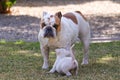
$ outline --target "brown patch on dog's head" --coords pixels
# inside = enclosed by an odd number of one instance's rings
[[[81,15],[85,21],[87,21],[86,17],[79,11],[74,11],[77,13]]]
[[[72,13],[67,13],[63,15],[65,17],[72,20],[75,24],[78,24],[78,22],[75,15]]]
[[[61,20],[62,15],[61,12],[57,12],[55,15],[55,26],[57,30],[58,33],[61,29],[61,24],[60,26]]]
[[[54,15],[53,15],[49,13],[44,11],[41,17],[40,23],[40,27],[41,29],[45,27],[45,26],[49,26],[53,25],[52,22],[53,24]]]

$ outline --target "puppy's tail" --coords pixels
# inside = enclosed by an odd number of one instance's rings
[[[78,73],[78,69],[79,70],[77,59],[76,61],[74,54],[75,56],[75,52],[73,50],[74,44],[73,44],[70,49],[70,52],[74,66],[75,75],[79,74]]]
[[[70,49],[70,54],[72,58],[72,60],[76,60],[75,59],[74,53],[75,54],[73,50],[74,44],[73,44]]]

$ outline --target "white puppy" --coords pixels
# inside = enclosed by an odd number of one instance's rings
[[[74,71],[75,71],[76,76],[78,72],[78,63],[74,56],[74,55],[71,49],[69,50],[63,49],[65,48],[61,48],[59,49],[54,50],[56,51],[56,53],[57,57],[52,69],[51,68],[50,73],[54,73],[56,70],[58,73],[62,73],[67,75],[65,76],[70,76],[73,75],[69,72],[73,70]]]

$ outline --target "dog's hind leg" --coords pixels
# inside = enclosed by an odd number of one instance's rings
[[[83,59],[81,64],[84,65],[84,64],[88,64],[88,58],[89,50],[90,38],[88,37],[85,38],[85,37],[81,39],[82,44],[83,42],[84,50]]]
[[[81,27],[79,35],[79,37],[83,45],[84,49],[83,59],[81,64],[83,65],[84,64],[88,64],[88,57],[89,51],[90,37],[91,37],[90,32],[90,27],[88,23],[84,23],[86,24],[79,27]]]

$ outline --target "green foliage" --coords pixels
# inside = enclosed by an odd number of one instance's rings
[[[10,7],[17,2],[15,1],[17,0],[10,0],[6,1],[2,1],[1,3],[3,7],[4,5],[4,8]]]
[[[0,12],[6,13],[7,11],[10,12],[10,9],[13,5],[14,4],[16,3],[16,0],[3,0],[5,1],[1,1],[0,4],[1,7]]]
[[[16,2],[16,0],[10,0],[14,5]]]

